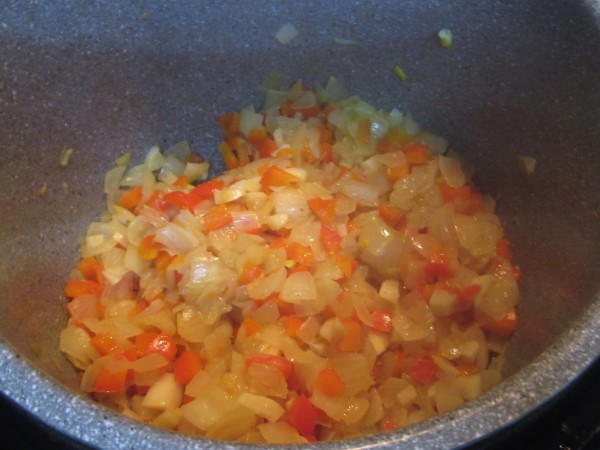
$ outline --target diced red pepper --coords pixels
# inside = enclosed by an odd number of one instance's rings
[[[94,386],[93,391],[97,393],[115,393],[124,392],[126,388],[128,371],[124,370],[115,372],[111,372],[108,367],[103,367],[98,374]]]
[[[434,381],[435,377],[435,373],[437,370],[437,366],[431,359],[426,357],[421,358],[417,359],[410,370],[410,376],[421,384],[425,385],[429,384]]]
[[[173,373],[176,381],[180,384],[184,385],[189,383],[196,375],[199,372],[203,369],[203,362],[196,352],[190,349],[187,349],[176,359],[173,365]]]
[[[453,271],[451,265],[449,264],[447,256],[443,253],[439,253],[432,256],[425,266],[425,273],[429,276],[437,278],[442,278],[449,277],[453,275]]]
[[[230,212],[226,204],[221,204],[214,207],[210,210],[204,215],[204,226],[206,231],[210,232],[225,227],[233,222],[233,217]]]
[[[317,410],[307,397],[301,395],[294,399],[287,413],[287,420],[296,430],[299,434],[305,437],[313,436],[317,422]]]
[[[139,357],[156,353],[165,357],[169,362],[173,361],[177,352],[177,348],[175,343],[171,337],[165,334],[161,334],[154,332],[145,332],[135,337],[135,345],[138,351]]]
[[[335,199],[321,199],[320,197],[316,197],[308,200],[307,202],[313,213],[321,220],[330,223],[335,219],[336,213],[336,205],[337,203]]]
[[[67,297],[76,298],[82,295],[91,294],[101,295],[103,288],[98,282],[90,280],[85,280],[71,279],[67,281],[64,290],[64,292]]]
[[[428,153],[428,149],[427,145],[415,143],[405,146],[403,150],[406,157],[406,160],[409,164],[416,165],[424,164],[428,162],[430,158]]]
[[[101,355],[107,355],[116,351],[120,349],[120,346],[116,339],[111,335],[107,333],[98,333],[90,339],[91,344],[98,350]]]
[[[392,329],[392,320],[391,315],[385,312],[378,310],[371,313],[371,318],[373,322],[373,328],[378,331],[383,332],[390,332]]]
[[[214,193],[219,190],[223,188],[225,184],[222,180],[218,179],[214,179],[200,184],[191,191],[189,195],[193,198],[194,204],[197,204],[204,200],[214,200]]]

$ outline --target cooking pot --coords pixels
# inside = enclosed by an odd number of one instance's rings
[[[260,101],[259,84],[272,71],[313,84],[334,75],[353,93],[382,108],[409,111],[426,128],[447,138],[451,146],[476,168],[475,182],[494,198],[522,274],[519,326],[508,348],[503,384],[464,407],[412,427],[360,439],[326,444],[322,448],[449,448],[477,442],[508,428],[558,397],[600,354],[600,124],[600,4],[595,0],[579,1],[342,1],[143,1],[91,2],[81,0],[31,1],[5,0],[0,7],[0,386],[1,392],[48,426],[87,445],[105,448],[222,448],[224,444],[174,435],[130,421],[98,406],[77,392],[76,372],[58,350],[58,335],[67,320],[62,286],[78,257],[78,238],[103,209],[103,175],[117,157],[130,150],[138,162],[154,143],[166,147],[183,140],[212,161],[214,174],[222,169],[216,150],[220,136],[215,116]],[[287,22],[298,28],[299,36],[284,46],[274,35]],[[441,28],[449,28],[454,36],[451,48],[442,48],[436,36]],[[535,170],[527,174],[520,162],[523,156],[536,159]],[[74,149],[69,165],[62,167],[59,158],[63,149]],[[408,75],[403,81],[392,72],[397,65]]]

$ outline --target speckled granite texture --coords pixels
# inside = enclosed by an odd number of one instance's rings
[[[476,169],[476,183],[494,196],[523,274],[520,326],[508,351],[507,379],[502,386],[462,409],[409,429],[365,439],[327,445],[322,448],[449,448],[473,442],[516,421],[561,391],[600,353],[600,239],[600,176],[600,4],[597,0],[397,1],[156,1],[93,2],[82,0],[28,1],[6,0],[0,2],[0,331],[0,391],[52,427],[96,448],[223,448],[222,444],[193,440],[145,427],[104,411],[67,388],[78,384],[73,372],[58,352],[58,332],[66,321],[61,286],[77,256],[77,238],[102,209],[102,175],[120,154],[130,150],[138,160],[154,143],[166,147],[184,139],[214,162],[214,171],[221,168],[215,154],[219,137],[215,116],[260,100],[259,84],[273,70],[310,83],[325,81],[330,74],[342,80],[348,90],[379,106],[410,111],[421,124],[446,138]],[[275,41],[274,34],[287,21],[297,26],[300,35],[286,47]],[[518,165],[518,155],[534,156],[538,161],[535,173],[527,178]],[[440,28],[451,28],[455,42],[449,50],[441,48],[434,37]],[[76,149],[70,166],[62,169],[58,162],[62,148]],[[391,71],[398,64],[409,77],[401,82]],[[339,45],[334,38],[353,39],[355,45]],[[44,184],[47,190],[43,197],[37,194]]]

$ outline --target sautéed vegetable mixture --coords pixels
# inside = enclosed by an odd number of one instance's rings
[[[218,118],[225,137],[219,147],[228,170],[207,182],[208,165],[183,142],[165,151],[152,147],[142,164],[128,168],[128,155],[119,159],[104,181],[109,207],[100,220],[90,225],[81,247],[81,258],[65,286],[70,320],[61,335],[60,348],[81,372],[81,389],[102,404],[144,423],[194,436],[256,443],[300,443],[339,439],[403,427],[461,406],[499,383],[503,349],[516,324],[519,270],[511,262],[511,251],[490,197],[480,194],[457,159],[448,154],[445,140],[421,130],[411,117],[396,110],[385,112],[355,97],[347,97],[342,86],[334,78],[312,90],[297,81],[288,89],[272,78],[264,83],[265,101],[259,112],[251,106]]]

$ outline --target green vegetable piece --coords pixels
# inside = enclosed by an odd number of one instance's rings
[[[450,48],[452,44],[452,33],[449,29],[443,28],[445,29],[441,29],[438,33],[438,38],[439,36],[441,46],[445,48]]]
[[[403,81],[407,80],[407,76],[405,72],[398,66],[397,65],[394,69],[394,74]]]

